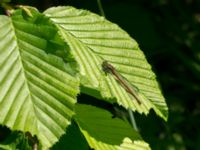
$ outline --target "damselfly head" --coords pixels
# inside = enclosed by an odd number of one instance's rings
[[[109,72],[113,70],[114,69],[112,65],[108,63],[109,62],[105,60],[104,62],[103,60],[102,67],[103,71],[105,72]]]

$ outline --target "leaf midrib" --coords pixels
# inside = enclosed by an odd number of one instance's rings
[[[12,30],[14,34],[14,39],[16,40],[14,40],[16,43],[17,51],[18,55],[18,59],[21,65],[22,73],[24,77],[25,86],[26,86],[28,93],[29,96],[26,97],[30,97],[29,100],[31,101],[32,105],[31,104],[32,109],[34,112],[35,116],[37,120],[37,125],[36,129],[38,130],[38,120],[39,120],[37,116],[36,110],[35,106],[36,107],[32,99],[32,96],[29,85],[28,84],[28,83],[25,71],[22,58],[20,51],[21,51],[19,47],[19,43],[16,33],[14,25],[12,20],[10,17],[11,22],[10,20]]]

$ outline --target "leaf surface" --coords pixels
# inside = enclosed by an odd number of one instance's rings
[[[118,104],[135,111],[142,113],[148,114],[151,108],[161,117],[166,120],[168,116],[168,109],[158,83],[157,83],[155,74],[152,72],[151,67],[147,61],[143,53],[139,48],[137,42],[118,26],[95,14],[85,10],[79,10],[72,7],[55,7],[49,9],[44,12],[58,28],[62,37],[68,44],[75,58],[79,65],[80,70],[81,84],[86,90],[84,92],[94,96],[93,90],[100,91],[102,97],[111,103],[111,99],[115,98]],[[102,64],[106,59],[132,86],[136,88],[139,96],[142,102],[142,106],[138,104],[133,96],[130,95],[115,79],[111,73],[106,75],[102,68]]]
[[[136,150],[137,148],[143,150],[148,150],[150,149],[147,143],[144,142],[140,136],[129,124],[118,118],[112,118],[112,114],[107,111],[104,110],[93,106],[82,104],[77,104],[76,107],[76,113],[75,118],[81,130],[89,144],[91,148],[93,148],[96,150],[118,150],[116,149],[126,150],[128,146],[131,150]]]
[[[48,54],[45,52],[51,48],[57,50],[62,50],[66,47],[65,43],[58,39],[56,28],[49,22],[47,18],[42,15],[35,10],[32,12],[34,17],[30,17],[21,10],[17,10],[11,18],[0,15],[0,94],[0,123],[7,126],[13,130],[20,130],[24,132],[29,132],[33,135],[36,135],[42,144],[44,149],[51,147],[59,139],[61,135],[65,133],[66,128],[70,123],[71,118],[74,113],[74,105],[76,102],[76,97],[79,90],[79,82],[73,73],[69,69],[69,63],[65,62],[60,58],[52,54]]]

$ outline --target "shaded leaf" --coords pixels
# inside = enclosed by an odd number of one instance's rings
[[[104,150],[109,149],[107,150],[116,149],[124,149],[128,146],[133,149],[137,147],[145,150],[150,147],[146,145],[149,145],[143,141],[139,134],[127,123],[118,118],[112,118],[112,114],[107,111],[104,110],[90,105],[81,104],[77,104],[76,107],[76,116],[75,114],[76,121],[89,144],[91,148],[93,148],[96,150]],[[123,142],[125,138],[126,138],[130,139],[134,141],[133,143],[127,142]],[[144,144],[139,144],[135,143],[135,141],[139,141]]]
[[[30,150],[32,149],[28,142],[28,139],[27,138],[23,133],[19,132],[12,132],[12,133],[8,135],[4,141],[0,143],[0,149],[7,150],[14,150],[18,149],[23,150]]]
[[[66,133],[60,138],[59,142],[54,145],[51,149],[54,150],[66,150],[66,146],[67,148],[67,150],[77,150],[81,148],[81,150],[89,150],[89,147],[86,140],[85,139],[80,130],[75,122],[72,122],[72,123],[67,129]]]

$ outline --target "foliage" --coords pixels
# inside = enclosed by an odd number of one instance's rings
[[[59,136],[65,132],[66,126],[70,123],[70,119],[73,114],[73,106],[76,101],[75,99],[78,92],[79,83],[69,72],[67,67],[61,59],[55,56],[45,53],[45,49],[49,49],[49,46],[57,48],[58,46],[58,50],[62,50],[65,46],[64,42],[60,42],[55,35],[55,31],[48,23],[45,19],[37,19],[41,16],[33,17],[29,20],[24,20],[30,18],[24,18],[22,15],[23,11],[18,11],[10,18],[3,16],[0,17],[1,21],[1,41],[1,66],[0,77],[1,85],[0,112],[1,116],[0,121],[2,125],[6,125],[13,130],[20,130],[25,132],[29,132],[34,135],[37,135],[39,140],[47,147],[49,147],[58,140]]]
[[[164,95],[167,101],[169,108],[169,119],[167,123],[163,122],[152,113],[145,119],[138,115],[136,116],[136,120],[140,127],[141,135],[142,133],[144,139],[149,142],[152,148],[156,150],[165,149],[192,149],[196,150],[200,149],[200,129],[199,131],[200,121],[199,119],[200,115],[199,107],[200,85],[199,87],[200,79],[199,70],[200,66],[199,57],[200,48],[199,41],[200,37],[199,20],[200,0],[182,1],[160,0],[147,1],[149,0],[136,0],[130,1],[128,0],[115,2],[111,0],[103,3],[107,18],[117,23],[139,42],[141,47],[157,76],[159,81],[162,86]],[[85,2],[81,7],[90,8]],[[146,127],[148,123],[149,128]],[[79,6],[77,3],[75,6]]]
[[[106,99],[116,98],[118,103],[126,108],[130,108],[134,111],[137,110],[138,112],[147,114],[150,108],[153,108],[158,115],[167,120],[167,107],[158,85],[155,79],[155,75],[152,71],[143,54],[140,50],[136,42],[132,39],[116,25],[107,21],[103,18],[86,11],[81,10],[77,10],[71,7],[58,7],[56,8],[50,8],[44,12],[46,16],[50,17],[52,21],[57,25],[61,35],[67,42],[75,58],[79,64],[81,83],[87,90],[83,91],[91,96],[92,92],[88,89],[99,90],[103,98]],[[114,66],[132,85],[136,86],[143,105],[138,104],[134,97],[130,97],[123,87],[120,86],[113,77],[109,75],[105,76],[102,72],[102,64],[104,60],[111,62]]]
[[[199,85],[194,84],[199,82],[199,65],[198,38],[199,34],[198,23],[198,12],[194,11],[197,9],[189,10],[187,6],[199,6],[192,2],[188,3],[184,2],[154,1],[150,2],[143,0],[141,1],[129,1],[119,2],[110,1],[103,3],[107,18],[116,22],[130,33],[140,44],[146,55],[148,60],[153,66],[164,89],[164,93],[169,103],[171,113],[168,124],[163,123],[151,113],[147,118],[136,113],[136,120],[139,125],[140,132],[145,140],[149,142],[153,149],[168,149],[172,148],[181,149],[187,148],[192,149],[198,148],[198,142],[199,136],[197,119],[199,115],[198,108]],[[103,59],[109,60],[119,73],[123,75],[134,86],[140,87],[139,92],[145,95],[142,91],[141,84],[137,85],[136,81],[145,82],[139,78],[138,80],[134,79],[135,75],[131,76],[126,74],[129,70],[124,67],[119,59],[115,59],[106,53],[103,58],[99,55],[92,44],[96,44],[103,45],[108,44],[102,39],[92,39],[95,37],[102,38],[101,32],[99,35],[92,35],[93,28],[86,28],[90,31],[85,34],[76,32],[72,29],[82,29],[85,21],[93,21],[97,20],[101,23],[105,23],[106,27],[115,25],[99,17],[87,11],[77,10],[76,11],[89,16],[94,16],[94,20],[86,19],[80,17],[79,20],[83,24],[75,24],[69,16],[63,15],[68,22],[63,23],[61,18],[53,16],[50,12],[57,9],[62,9],[58,7],[45,11],[45,16],[33,10],[33,18],[27,15],[25,10],[19,11],[12,15],[12,20],[21,13],[26,23],[30,24],[34,24],[38,21],[50,26],[49,32],[46,30],[37,30],[36,36],[44,38],[47,44],[41,48],[48,57],[54,57],[67,66],[63,71],[76,79],[78,84],[80,77],[81,94],[78,98],[79,103],[86,103],[98,107],[102,107],[102,111],[109,110],[118,117],[127,119],[126,112],[122,115],[115,112],[117,106],[112,104],[117,102],[120,105],[131,108],[140,112],[141,109],[129,104],[124,101],[124,96],[130,98],[130,95],[119,85],[111,74],[105,74],[102,70],[101,65]],[[92,147],[99,143],[98,138],[92,136],[89,132],[82,129],[75,116],[75,121],[73,131],[77,131],[74,137],[80,139],[85,148]],[[71,4],[75,6],[90,9],[97,13],[95,2],[89,3],[80,2],[58,2],[61,4]],[[113,34],[113,40],[117,37],[128,37],[123,32],[119,34]],[[166,114],[158,111],[157,107],[152,105],[157,114],[164,118]],[[70,131],[71,124],[66,130],[66,134],[62,137],[61,142],[67,136],[67,132]],[[108,89],[114,90],[113,86],[122,92],[108,92]],[[48,3],[42,3],[45,4],[37,7],[41,9],[47,8]],[[193,125],[193,129],[197,133],[195,137],[191,133],[191,124]],[[24,46],[19,45],[18,52],[23,53]],[[124,62],[137,65],[138,61],[131,62],[126,60]],[[16,32],[17,40],[23,37]],[[13,24],[14,30],[21,27]],[[34,30],[28,30],[28,33],[34,34]],[[187,101],[193,94],[193,101]],[[111,44],[117,48],[115,44],[109,38]],[[125,139],[126,143],[131,143],[130,139]],[[28,84],[30,78],[24,78]],[[97,143],[91,146],[91,140]],[[38,2],[28,2],[29,6],[32,3],[36,4]],[[21,55],[21,60],[26,60],[26,58]],[[120,113],[125,109],[119,107]],[[146,84],[154,85],[147,80]],[[100,50],[103,54],[108,51]],[[108,38],[104,33],[103,38]],[[107,83],[110,88],[105,88]],[[72,15],[73,11],[66,15]],[[80,59],[82,55],[86,59]],[[45,35],[50,32],[52,35]],[[26,27],[21,29],[26,31]],[[192,13],[193,18],[189,17]],[[149,128],[145,127],[148,123]],[[95,79],[96,75],[100,77]],[[21,130],[25,132],[30,130]],[[135,50],[139,47],[136,45]],[[122,30],[116,26],[118,30]],[[138,53],[142,52],[138,49]],[[98,100],[93,97],[90,96],[95,96]],[[63,133],[60,132],[60,137]],[[174,13],[179,15],[172,15]],[[29,69],[27,67],[23,70]],[[139,73],[137,69],[136,74]],[[126,95],[119,95],[123,93]],[[60,142],[54,146],[59,145]],[[149,98],[145,102],[149,101]],[[187,110],[185,106],[188,106]]]

